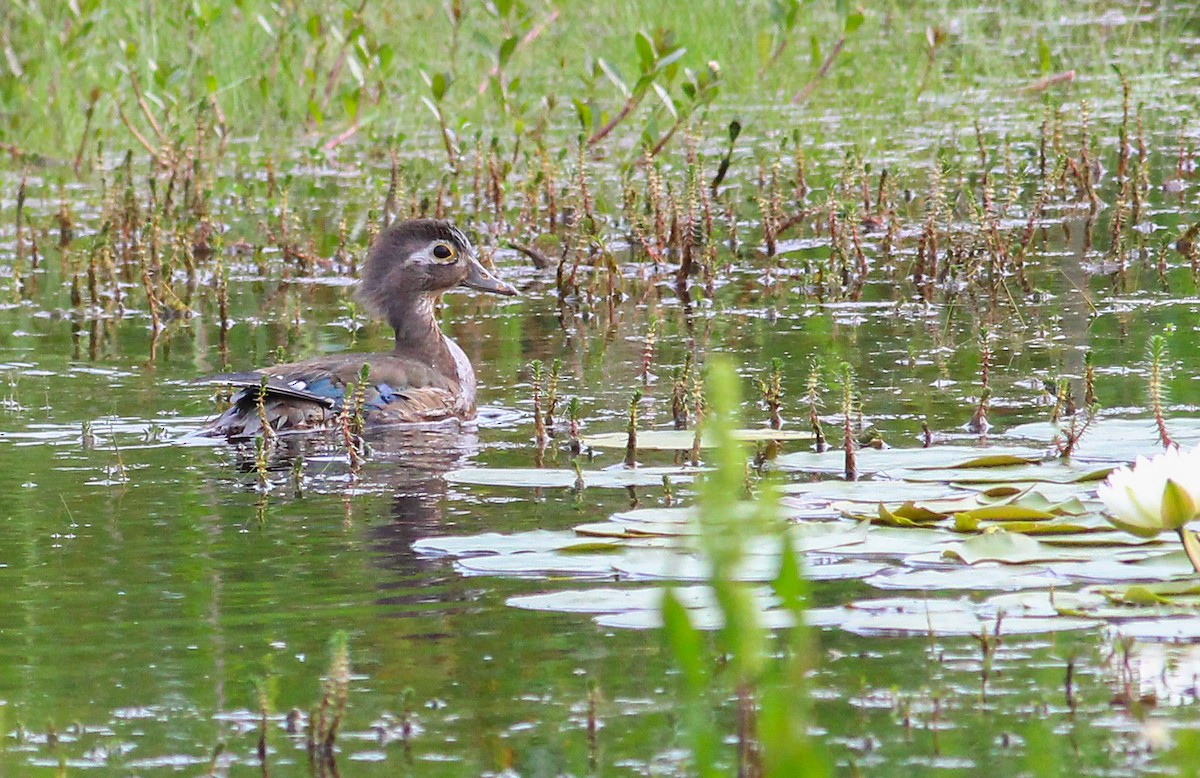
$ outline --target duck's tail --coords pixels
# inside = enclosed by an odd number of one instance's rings
[[[279,378],[252,372],[220,374],[204,378],[198,381],[241,389],[231,397],[231,406],[197,433],[203,436],[235,439],[253,437],[262,433],[265,425],[277,432],[311,430],[327,427],[337,418],[342,398],[324,395],[290,384]]]

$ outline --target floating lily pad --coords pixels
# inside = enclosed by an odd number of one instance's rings
[[[947,532],[928,529],[902,529],[883,526],[872,526],[862,543],[839,547],[826,550],[828,554],[864,559],[901,559],[907,556],[939,549],[946,544],[955,542],[959,539]]]
[[[1142,550],[1135,552],[1138,558],[1130,560],[1128,554],[1122,557],[1114,556],[1102,559],[1096,559],[1079,565],[1063,566],[1059,570],[1064,576],[1076,581],[1096,583],[1109,582],[1153,582],[1192,578],[1197,575],[1183,552],[1150,552]]]
[[[1111,530],[1106,532],[1096,531],[1091,531],[1081,534],[1068,534],[1064,535],[1044,534],[1039,536],[1040,541],[1049,545],[1062,545],[1080,547],[1111,548],[1165,545],[1161,539],[1140,537],[1116,530]]]
[[[510,597],[506,602],[510,606],[528,610],[595,614],[624,612],[638,610],[657,610],[661,608],[665,587],[661,586],[645,587],[597,587],[582,589],[569,589],[554,592]],[[712,607],[716,602],[711,588],[707,586],[684,586],[674,588],[674,593],[682,605],[689,608]]]
[[[639,579],[657,579],[683,581],[705,581],[711,579],[712,569],[707,560],[695,554],[664,554],[632,553],[612,562],[614,569],[632,578]],[[884,564],[861,561],[842,561],[830,559],[826,563],[815,565],[809,559],[804,562],[804,575],[810,580],[843,580],[864,578],[883,569]],[[745,582],[770,582],[779,575],[780,561],[779,555],[749,555],[740,561],[730,575],[733,580]]]
[[[941,592],[955,590],[1003,590],[1010,591],[1051,587],[1064,585],[1068,581],[1047,568],[1032,566],[1002,565],[998,563],[986,563],[978,565],[946,570],[915,570],[904,568],[888,568],[866,579],[865,583],[880,589],[891,590],[901,590],[905,589]]]
[[[925,526],[942,521],[945,517],[941,514],[919,508],[913,502],[908,502],[891,510],[882,503],[878,504],[874,513],[842,513],[845,517],[855,521],[859,521],[893,527],[912,528]]]
[[[1039,465],[1030,464],[1005,467],[970,469],[917,469],[889,470],[879,473],[884,477],[915,482],[936,482],[968,485],[973,484],[1001,484],[1034,483],[1081,484],[1100,481],[1107,477],[1112,468],[1071,462],[1055,461]]]
[[[455,568],[461,573],[467,575],[502,575],[539,578],[551,575],[569,575],[578,577],[611,578],[616,575],[613,565],[613,556],[609,554],[564,554],[556,552],[524,552],[462,558],[455,561]]]
[[[1156,421],[1152,418],[1133,419],[1099,417],[1094,421],[1087,434],[1078,443],[1073,453],[1073,458],[1086,461],[1121,463],[1133,461],[1137,456],[1149,456],[1163,452]],[[1173,440],[1184,447],[1200,443],[1200,418],[1184,418],[1173,416],[1168,419],[1167,426]],[[1036,422],[1015,427],[1005,433],[1006,437],[1016,437],[1049,443],[1056,435],[1061,435],[1058,426],[1047,422]]]
[[[1122,635],[1144,641],[1163,642],[1184,642],[1189,643],[1200,642],[1200,616],[1185,616],[1131,621],[1120,624],[1117,628]]]
[[[1104,606],[1106,599],[1098,593],[1063,590],[1048,590],[1044,591],[1025,591],[993,595],[979,605],[978,612],[983,616],[993,618],[999,614],[1036,618],[1052,617],[1062,615],[1085,617],[1092,617],[1094,609]]]
[[[642,610],[600,615],[594,621],[602,627],[643,630],[660,628],[662,623],[660,610]],[[699,630],[710,631],[720,629],[723,625],[723,620],[719,611],[714,609],[689,609],[688,614],[692,627]],[[784,629],[795,625],[795,620],[789,612],[781,609],[770,609],[759,614],[759,623],[769,629]]]
[[[1019,565],[1037,562],[1088,561],[1095,559],[1095,550],[1048,545],[1026,535],[1000,530],[984,533],[948,547],[943,552],[944,557],[957,559],[969,565],[974,565],[983,562],[998,562],[1010,565]]]
[[[909,469],[946,468],[986,469],[1000,466],[1040,462],[1045,454],[1041,450],[1017,446],[978,448],[946,445],[921,448],[860,449],[855,457],[859,474],[878,473],[899,468]],[[845,454],[840,450],[832,449],[824,453],[798,452],[778,457],[773,464],[779,470],[824,473],[842,473],[845,468]],[[948,478],[936,480],[952,481]]]
[[[661,622],[661,605],[667,587],[656,586],[652,587],[601,587],[586,589],[571,589],[538,594],[511,597],[506,601],[508,605],[522,609],[569,613],[598,614],[597,622],[605,626],[640,629],[656,628]],[[721,615],[712,589],[707,586],[684,586],[671,589],[674,595],[687,610],[689,618],[696,627],[702,629],[715,629],[721,625]],[[793,624],[791,615],[778,609],[779,601],[767,586],[750,589],[751,600],[758,610],[760,620],[773,629]]]
[[[1058,483],[1039,481],[1041,482],[958,484],[956,488],[976,491],[987,500],[1004,500],[1021,499],[1023,504],[1028,504],[1034,507],[1043,507],[1047,505],[1062,505],[1065,512],[1073,510],[1068,504],[1073,500],[1082,500],[1095,498],[1097,482],[1093,481]],[[1088,472],[1093,468],[1087,465]]]
[[[690,536],[696,534],[697,530],[692,525],[673,522],[640,522],[635,524],[613,521],[587,523],[575,526],[574,531],[581,535],[599,537],[631,539],[636,538]]]
[[[661,486],[663,477],[679,482],[692,480],[703,468],[654,467],[632,468],[619,467],[603,470],[583,470],[579,477],[573,470],[563,469],[473,467],[450,471],[444,477],[450,483],[492,486],[535,488],[575,488],[582,480],[582,486],[588,488],[622,488],[630,486],[648,487]]]
[[[841,501],[873,504],[881,502],[901,502],[909,500],[921,501],[975,494],[952,486],[933,483],[912,483],[903,481],[870,479],[854,481],[828,479],[820,481],[786,483],[779,488],[785,496],[783,500],[784,504],[802,507],[814,501]]]
[[[980,606],[964,600],[897,598],[889,600],[873,600],[842,607],[815,609],[807,613],[807,619],[813,626],[832,626],[863,636],[902,635],[966,636],[994,632],[999,618],[1000,635],[1027,634],[1093,628],[1097,621],[1084,618],[1066,618],[1053,614],[1041,617],[985,615]]]
[[[694,430],[649,430],[637,432],[637,449],[658,450],[690,450],[693,446],[695,434]],[[733,430],[734,439],[744,442],[799,440],[807,440],[812,438],[811,432],[804,430],[776,430],[764,428]],[[627,432],[613,432],[586,436],[582,438],[583,444],[596,448],[610,448],[623,449],[627,447],[628,436]],[[712,448],[715,444],[710,438],[702,435],[701,448]]]
[[[570,531],[558,531],[537,530],[514,534],[488,533],[465,536],[447,536],[423,538],[412,543],[413,550],[420,554],[435,556],[449,555],[460,556],[491,553],[498,554],[543,550],[551,550],[575,542],[579,539]]]
[[[1121,587],[1092,587],[1093,591],[1104,597],[1106,602],[1120,607],[1120,612],[1124,614],[1130,612],[1138,613],[1145,610],[1151,610],[1156,615],[1166,615],[1170,613],[1200,614],[1200,581],[1194,580],[1172,582],[1154,582]]]

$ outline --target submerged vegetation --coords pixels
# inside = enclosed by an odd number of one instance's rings
[[[215,775],[243,763],[271,772],[394,774],[398,760],[422,773],[783,775],[968,769],[993,763],[1034,774],[1162,770],[1193,755],[1194,651],[1197,638],[1192,489],[1141,465],[1110,484],[1155,483],[1149,503],[1096,487],[1119,464],[1200,440],[1194,347],[1200,224],[1196,217],[1195,9],[1184,3],[812,3],[789,0],[693,3],[242,1],[144,5],[14,0],[0,7],[0,542],[0,585],[15,614],[0,625],[0,772],[75,766],[117,771],[197,765]],[[388,330],[366,318],[349,293],[375,234],[396,219],[452,218],[523,295],[514,301],[445,298],[439,314],[477,366],[483,407],[478,429],[373,432],[362,423],[365,369],[328,436],[263,435],[241,446],[208,446],[187,435],[230,397],[190,383],[197,376],[341,351],[388,349]],[[334,633],[326,675],[311,661]],[[1159,529],[1177,530],[1187,553],[1157,539]]]

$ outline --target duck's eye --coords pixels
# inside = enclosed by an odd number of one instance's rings
[[[432,256],[439,260],[445,261],[453,259],[455,255],[455,251],[450,245],[443,243],[439,243],[432,248]]]

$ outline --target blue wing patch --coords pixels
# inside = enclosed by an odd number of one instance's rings
[[[381,410],[396,399],[396,393],[387,383],[379,383],[374,386],[376,394],[365,403],[366,407],[375,410]]]

